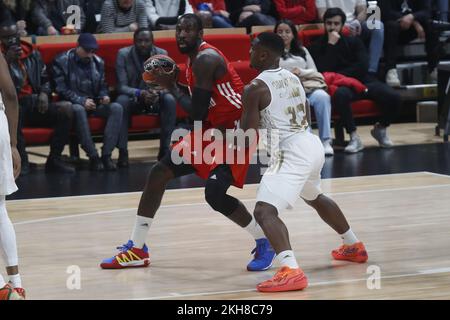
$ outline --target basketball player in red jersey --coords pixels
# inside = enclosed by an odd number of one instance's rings
[[[244,183],[249,164],[250,150],[246,150],[246,161],[242,164],[234,163],[225,164],[225,150],[222,150],[222,157],[213,157],[212,161],[205,161],[197,151],[195,145],[201,145],[200,154],[213,142],[203,141],[202,136],[205,131],[212,128],[222,131],[235,128],[242,114],[241,94],[244,86],[240,78],[225,56],[216,48],[203,41],[203,29],[201,20],[194,14],[187,14],[180,17],[176,27],[176,39],[179,51],[188,56],[186,76],[188,81],[188,88],[176,83],[177,75],[162,72],[155,76],[158,85],[169,90],[192,119],[202,123],[202,129],[198,132],[192,131],[173,147],[172,151],[154,165],[150,172],[140,201],[135,224],[130,241],[119,248],[119,253],[101,263],[103,269],[120,269],[130,267],[146,267],[150,264],[148,250],[145,244],[146,236],[161,202],[167,183],[174,178],[194,173],[206,180],[205,198],[210,206],[250,233],[256,241],[255,256],[246,268],[250,271],[259,271],[268,269],[272,264],[275,254],[264,234],[244,205],[237,199],[226,193],[231,185],[242,188]],[[185,161],[180,164],[174,164],[173,154],[180,155]],[[227,144],[223,143],[225,149]]]

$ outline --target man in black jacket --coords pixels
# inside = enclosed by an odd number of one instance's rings
[[[29,43],[20,41],[18,30],[15,24],[7,25],[0,27],[1,50],[5,57],[9,65],[9,69],[19,98],[19,119],[18,142],[17,146],[22,159],[22,174],[27,174],[30,169],[27,154],[25,148],[25,140],[22,131],[23,126],[53,126],[55,130],[50,146],[50,154],[47,160],[46,167],[47,171],[53,171],[69,173],[74,172],[74,169],[61,161],[61,154],[65,145],[68,141],[72,118],[72,114],[70,105],[62,103],[53,103],[49,102],[49,97],[51,93],[50,85],[45,65],[42,60],[39,52],[32,47]]]
[[[124,107],[124,116],[122,122],[122,128],[118,143],[119,153],[119,157],[118,166],[125,167],[128,165],[128,154],[127,150],[128,136],[128,127],[131,114],[146,113],[159,113],[161,120],[160,148],[158,156],[158,160],[162,158],[169,150],[171,135],[175,127],[176,119],[176,100],[167,90],[157,91],[150,89],[142,79],[142,75],[144,71],[144,62],[150,57],[157,54],[167,55],[167,51],[153,45],[153,33],[147,28],[140,28],[134,34],[134,45],[119,50],[117,57],[116,69],[118,82],[118,91],[120,95],[116,101]]]
[[[356,131],[356,127],[352,112],[351,102],[364,98],[375,101],[383,114],[380,120],[371,132],[372,136],[376,139],[381,147],[387,148],[392,146],[393,144],[387,135],[387,128],[395,117],[399,108],[401,103],[399,94],[387,85],[368,75],[368,53],[362,41],[357,37],[347,37],[342,34],[342,29],[345,24],[346,16],[344,12],[339,8],[330,8],[325,12],[324,19],[326,34],[311,46],[310,52],[313,57],[319,72],[333,72],[341,74],[345,76],[357,79],[366,85],[368,89],[364,96],[359,96],[351,89],[347,87],[340,87],[333,97],[333,105],[339,113],[346,129],[351,138],[350,142],[344,152],[353,153],[361,151],[364,147]]]
[[[436,68],[439,61],[439,35],[437,31],[432,28],[430,20],[432,15],[431,0],[384,0],[378,2],[381,9],[382,17],[385,27],[385,57],[387,70],[386,81],[390,86],[399,86],[400,82],[396,68],[396,64],[401,46],[406,44],[417,38],[425,39],[425,45],[427,54],[428,66],[428,71],[430,75],[430,80],[436,81],[437,77],[437,72]]]
[[[111,159],[111,155],[113,150],[117,144],[122,123],[122,106],[117,103],[111,103],[105,80],[104,61],[94,53],[98,48],[98,44],[94,36],[88,33],[84,33],[79,36],[77,47],[59,55],[53,62],[53,79],[55,84],[56,93],[64,100],[71,102],[74,115],[77,133],[81,146],[88,156],[90,160],[90,169],[96,171],[100,171],[104,169],[111,171],[116,170],[116,166]],[[107,119],[104,135],[101,162],[99,157],[92,138],[88,121],[90,115],[102,117]]]

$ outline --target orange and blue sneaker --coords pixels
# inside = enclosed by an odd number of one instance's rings
[[[104,269],[118,269],[140,267],[147,267],[150,263],[148,249],[145,243],[142,249],[135,247],[133,241],[129,240],[127,243],[122,246],[118,247],[119,253],[111,258],[106,259],[101,262],[100,267]]]
[[[274,277],[257,285],[257,290],[261,292],[276,292],[295,291],[302,290],[308,286],[308,282],[307,278],[301,268],[292,269],[286,266],[281,267],[274,276]]]
[[[8,284],[7,283],[4,287],[0,288],[0,300],[24,300],[24,298],[17,293],[17,291]]]
[[[368,255],[364,245],[362,242],[358,242],[352,245],[343,245],[337,249],[331,252],[332,256],[335,260],[342,260],[360,263],[365,263],[368,259]]]
[[[270,243],[267,238],[264,238],[256,240],[256,246],[251,253],[254,254],[254,258],[247,266],[247,271],[263,271],[268,269],[271,267],[276,254],[272,247],[271,247]]]

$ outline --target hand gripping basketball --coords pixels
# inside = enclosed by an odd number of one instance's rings
[[[142,76],[144,81],[154,89],[165,89],[169,88],[174,85],[178,78],[179,70],[177,65],[174,60],[169,57],[165,55],[154,55],[147,60],[144,64],[144,72]]]

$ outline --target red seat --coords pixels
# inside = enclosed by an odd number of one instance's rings
[[[50,141],[55,131],[51,128],[23,128],[22,130],[26,143],[29,145],[48,144]]]
[[[145,132],[151,130],[149,129],[154,129],[159,128],[160,124],[160,119],[158,115],[134,115],[131,119],[131,128],[130,126],[129,132]]]

